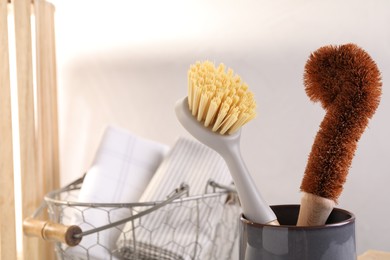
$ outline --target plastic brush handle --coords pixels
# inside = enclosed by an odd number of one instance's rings
[[[230,135],[222,135],[218,133],[212,132],[212,130],[203,126],[189,111],[187,98],[185,98],[176,103],[175,109],[178,120],[188,132],[201,142],[217,152],[222,156],[226,163],[233,178],[245,217],[251,221],[262,224],[278,224],[276,216],[269,206],[265,201],[258,190],[242,158],[240,150],[240,131]]]
[[[218,153],[223,157],[228,167],[234,181],[243,210],[243,212],[246,218],[257,223],[266,224],[274,222],[277,219],[274,213],[268,205],[258,190],[242,158],[239,145],[240,133],[237,133],[235,137],[237,141],[231,142],[227,142],[225,147],[221,149],[218,149]]]

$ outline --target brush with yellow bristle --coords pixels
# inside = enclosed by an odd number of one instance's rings
[[[256,223],[278,225],[275,214],[263,199],[254,182],[242,158],[240,151],[240,128],[256,116],[256,105],[253,93],[249,91],[248,87],[241,79],[238,75],[235,75],[232,69],[226,69],[222,63],[217,67],[210,61],[198,62],[190,67],[188,74],[188,97],[178,101],[175,108],[177,118],[187,131],[204,144],[208,146],[220,154],[226,162],[234,181],[244,214],[247,219]]]
[[[188,75],[188,100],[189,108],[198,121],[203,121],[205,127],[210,127],[213,132],[218,132],[222,134],[226,133],[231,134],[237,131],[243,125],[253,119],[256,115],[256,105],[253,93],[248,91],[248,87],[241,79],[238,75],[234,75],[232,68],[225,72],[225,67],[222,63],[216,68],[213,63],[207,61],[203,63],[199,62],[191,66]]]

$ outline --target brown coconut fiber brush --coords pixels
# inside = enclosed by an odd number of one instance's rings
[[[326,110],[326,114],[320,126],[310,153],[301,186],[301,190],[303,193],[297,226],[303,226],[324,225],[342,191],[358,142],[368,123],[379,105],[382,87],[380,72],[371,57],[362,49],[354,44],[347,44],[339,46],[324,46],[311,54],[305,66],[304,75],[305,90],[310,99],[315,102],[320,100],[322,107]]]

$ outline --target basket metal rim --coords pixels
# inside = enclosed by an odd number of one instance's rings
[[[61,200],[50,197],[55,191],[48,193],[45,197],[45,202],[49,204],[69,206],[90,207],[117,207],[115,208],[122,207],[137,207],[150,206],[154,206],[163,202],[164,200],[145,202],[120,203],[95,203],[81,202]],[[192,200],[196,200],[206,198],[216,197],[230,193],[230,191],[219,191],[221,192],[216,192],[205,194],[195,195],[179,198],[172,201],[171,203],[177,203]],[[58,194],[57,192],[54,196]],[[78,189],[73,189],[76,190]]]
[[[81,185],[84,179],[85,175],[70,184],[64,187],[49,192],[44,196],[44,200],[48,205],[63,206],[68,206],[87,207],[96,208],[100,207],[111,208],[120,208],[120,207],[124,208],[137,207],[154,206],[159,205],[165,201],[165,200],[142,202],[116,203],[103,203],[83,202],[64,200],[54,198],[62,193],[81,189]],[[171,201],[170,203],[178,203],[187,201],[192,200],[196,200],[209,198],[216,197],[227,194],[232,193],[236,194],[237,193],[235,189],[229,186],[219,184],[212,180],[208,180],[206,188],[206,193],[201,194],[197,195],[188,195],[188,189],[187,192],[187,196],[178,198]],[[180,187],[176,189],[173,193],[179,192],[182,187],[189,185],[182,183]],[[214,190],[213,192],[207,193],[207,186],[211,186]],[[216,188],[223,189],[220,191],[215,191]],[[168,194],[167,198],[170,196]]]

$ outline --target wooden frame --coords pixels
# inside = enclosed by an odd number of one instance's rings
[[[16,227],[23,224],[15,220],[15,207],[14,187],[13,146],[12,139],[15,135],[12,126],[16,122],[12,122],[11,95],[9,51],[13,50],[8,45],[9,38],[8,9],[12,9],[14,18],[15,34],[15,46],[18,113],[20,161],[22,218],[29,218],[38,207],[46,193],[59,187],[59,164],[57,108],[56,69],[54,26],[54,6],[44,0],[36,0],[33,4],[32,0],[0,0],[0,133],[0,168],[1,172],[0,185],[1,218],[0,243],[0,259],[16,259],[20,257],[26,259],[53,259],[54,251],[50,244],[35,238],[23,237],[23,242],[22,256],[18,256]],[[36,51],[36,70],[33,72],[33,51]],[[35,33],[35,43],[36,49],[33,50],[32,33]],[[32,28],[32,13],[35,17],[35,28]],[[36,82],[34,82],[34,72],[36,76]]]
[[[1,175],[0,182],[0,259],[16,259],[17,255],[16,248],[15,219],[14,177],[13,172],[13,155],[12,132],[11,107],[10,80],[8,45],[8,34],[7,9],[8,7],[7,0],[0,0],[0,85],[0,171]]]

